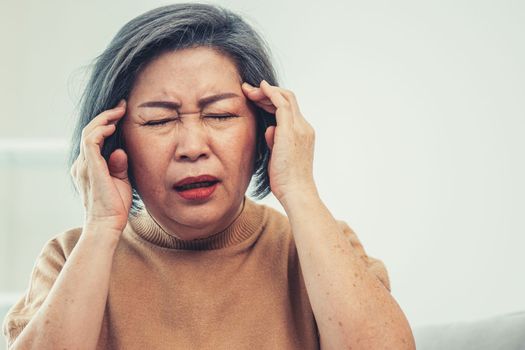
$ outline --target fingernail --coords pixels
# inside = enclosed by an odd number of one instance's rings
[[[243,82],[242,86],[247,89],[249,90],[253,90],[254,88],[253,86],[246,82]]]
[[[126,102],[125,99],[121,99],[117,105],[116,107],[119,108],[124,106]]]

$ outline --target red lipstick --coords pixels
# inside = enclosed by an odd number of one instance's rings
[[[219,181],[216,177],[209,175],[203,175],[195,177],[188,177],[174,184],[174,188],[177,193],[183,198],[187,200],[202,200],[210,197],[215,190],[219,182]]]

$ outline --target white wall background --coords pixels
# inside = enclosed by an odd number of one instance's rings
[[[283,85],[297,94],[303,113],[317,130],[315,174],[323,198],[336,217],[347,221],[357,232],[370,255],[381,258],[388,266],[395,296],[413,325],[459,320],[468,320],[525,309],[525,183],[525,68],[525,1],[494,1],[439,0],[431,1],[327,1],[317,2],[265,0],[261,1],[224,0],[220,3],[240,13],[259,29],[271,44]],[[69,137],[73,123],[74,111],[85,76],[81,68],[99,54],[123,23],[145,11],[168,2],[156,1],[0,1],[0,265],[0,293],[18,294],[26,288],[33,262],[45,241],[66,228],[82,224],[82,211],[68,180],[63,145]],[[47,151],[30,143],[46,143]]]

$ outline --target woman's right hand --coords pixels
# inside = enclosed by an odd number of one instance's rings
[[[91,120],[85,127],[82,132],[79,155],[71,167],[71,174],[82,199],[85,210],[85,229],[102,230],[116,233],[118,236],[125,229],[132,200],[132,191],[128,175],[128,162],[127,155],[124,150],[118,149],[112,152],[107,163],[101,154],[102,147],[104,140],[115,132],[117,122],[125,115],[126,107],[126,101],[122,99],[115,108],[104,111]]]

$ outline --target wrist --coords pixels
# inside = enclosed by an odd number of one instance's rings
[[[84,224],[84,228],[92,231],[109,232],[116,233],[118,236],[122,232],[127,224],[127,220],[123,218],[118,216],[106,217],[98,217],[90,216],[85,218]]]
[[[92,250],[100,252],[107,251],[114,252],[117,246],[120,239],[120,236],[112,233],[106,232],[95,231],[90,229],[84,229],[80,238],[79,242],[81,241],[91,247]]]
[[[287,212],[296,208],[305,208],[305,206],[309,206],[314,205],[319,202],[321,202],[321,200],[316,187],[314,186],[303,187],[288,191],[279,198],[278,199],[285,210]]]
[[[82,234],[82,238],[90,242],[97,242],[97,243],[105,246],[116,247],[117,244],[123,231],[122,229],[116,228],[112,225],[98,222],[99,223],[87,222],[86,223],[83,228]]]

